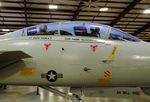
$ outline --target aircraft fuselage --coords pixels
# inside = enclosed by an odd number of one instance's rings
[[[28,54],[33,58],[27,58],[19,61],[15,63],[11,63],[11,65],[6,68],[2,68],[0,72],[0,84],[29,85],[36,85],[59,86],[63,86],[86,87],[90,87],[113,86],[150,86],[150,73],[149,75],[150,70],[149,65],[150,67],[150,44],[143,42],[138,42],[107,40],[99,39],[84,37],[57,36],[26,36],[28,37],[9,38],[0,40],[0,48],[5,51],[6,49],[11,51],[15,50],[22,51],[27,54]]]

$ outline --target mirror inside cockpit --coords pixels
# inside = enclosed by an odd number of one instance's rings
[[[47,31],[47,25],[43,25],[39,27],[39,32],[42,33],[46,33]]]
[[[100,28],[96,26],[92,26],[90,27],[91,35],[92,36],[101,38],[100,35]]]
[[[27,29],[27,34],[28,36],[32,35],[36,35],[38,33],[36,25],[35,27],[31,27]]]
[[[87,36],[87,30],[85,26],[74,26],[74,32],[76,36]]]

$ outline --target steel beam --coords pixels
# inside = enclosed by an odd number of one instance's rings
[[[129,11],[133,9],[136,5],[137,4],[142,0],[134,0],[127,6],[128,7],[124,9],[122,13],[119,14],[119,16],[117,16],[117,18],[111,22],[110,26],[113,26],[119,21],[127,14],[128,14]]]
[[[5,6],[1,6],[1,11],[5,10],[16,11],[24,11],[24,8],[20,7],[11,7]],[[44,12],[49,12],[49,9],[47,8],[37,8],[31,7],[33,8],[26,8],[27,11],[31,11]],[[51,12],[60,12],[71,13],[75,11],[74,9],[70,10],[71,9],[51,9]],[[103,12],[107,14],[107,13],[111,13],[120,14],[120,12],[116,11],[118,12],[114,11],[107,11],[109,12]],[[81,12],[83,12],[87,13],[89,11],[87,10],[81,10]],[[98,12],[96,9],[95,11],[91,11],[91,13],[97,13]],[[140,13],[134,12],[136,13],[127,13],[130,14],[142,14]],[[123,7],[122,9],[124,9]]]
[[[10,14],[24,14],[24,12],[18,12],[14,11],[16,12],[12,11],[0,11],[1,15],[2,13],[7,14],[9,13]],[[37,13],[39,12],[35,13],[31,12],[26,12],[27,14],[32,15],[45,15],[49,16],[49,13]],[[71,16],[75,15],[70,13],[71,14],[64,14],[66,13],[62,14],[58,14],[54,13],[51,12],[52,15],[57,16]],[[101,16],[96,16],[99,17],[111,18],[115,18],[117,16],[107,16],[99,15]],[[88,17],[86,16],[91,17],[95,16],[93,15],[88,15],[80,14],[77,16],[84,17]],[[137,19],[144,19],[142,20],[148,19],[149,21],[150,17],[137,17]],[[131,19],[129,18],[133,19],[136,17],[123,17],[126,18]]]
[[[134,32],[133,35],[137,36],[135,35],[139,34],[149,28],[150,28],[150,22],[149,22],[141,28]]]
[[[72,21],[75,21],[77,18],[79,14],[80,10],[82,6],[83,5],[82,0],[80,0],[79,2],[79,6],[78,4],[76,11],[74,12],[74,16],[72,17]]]
[[[24,0],[24,10],[25,22],[26,27],[28,24],[28,20],[27,13],[27,9],[26,0]]]

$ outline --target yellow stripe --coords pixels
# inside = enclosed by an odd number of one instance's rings
[[[116,51],[118,47],[118,45],[114,45],[114,46],[111,53],[108,58],[109,61],[112,61],[114,58]]]
[[[33,76],[35,71],[34,68],[21,68],[20,71],[20,76]]]

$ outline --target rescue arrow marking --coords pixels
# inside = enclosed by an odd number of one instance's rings
[[[97,45],[90,45],[90,47],[91,47],[93,52],[95,52],[97,47],[99,46]]]
[[[52,45],[50,43],[46,43],[44,44],[46,51],[48,50],[50,45]]]

